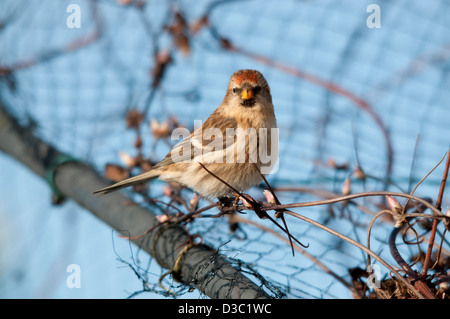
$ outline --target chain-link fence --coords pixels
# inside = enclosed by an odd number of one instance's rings
[[[111,179],[120,179],[162,159],[176,141],[170,139],[170,130],[181,125],[191,129],[195,120],[204,120],[221,103],[230,75],[239,68],[260,69],[270,84],[280,135],[279,170],[266,178],[283,205],[335,198],[343,194],[364,193],[360,197],[323,205],[289,208],[294,212],[318,222],[342,237],[323,230],[321,226],[284,214],[290,234],[309,248],[294,243],[297,249],[293,257],[288,237],[268,219],[260,219],[251,209],[218,217],[215,207],[182,222],[190,233],[217,250],[272,297],[285,298],[406,297],[425,293],[413,283],[426,279],[434,296],[445,297],[449,246],[444,222],[438,222],[434,230],[431,207],[411,199],[406,211],[429,215],[409,216],[402,236],[393,233],[395,221],[389,212],[379,216],[375,214],[388,208],[384,191],[408,194],[444,157],[450,144],[448,120],[450,42],[448,20],[449,4],[445,1],[259,1],[247,0],[213,1],[76,0],[66,1],[49,0],[43,1],[1,1],[0,6],[0,99],[21,125],[63,152],[87,162]],[[52,191],[47,184],[2,153],[0,157],[0,297],[133,297],[156,298],[169,296],[198,298],[205,295],[173,280],[152,258],[71,201],[58,205],[51,204]],[[147,189],[136,189],[131,194],[137,202],[163,216],[188,215],[192,191],[154,180]],[[413,192],[418,198],[429,198],[434,206],[438,200],[446,159]],[[79,266],[81,288],[70,288],[71,265]],[[256,200],[266,201],[263,192],[267,184],[247,191]],[[449,196],[445,192],[440,205],[445,214]],[[381,290],[367,287],[368,277],[380,285]],[[431,251],[430,264],[424,266],[427,251]],[[408,198],[396,196],[403,208]],[[368,261],[368,235],[373,256]],[[199,209],[212,204],[201,199]],[[399,264],[396,249],[407,265]],[[420,275],[427,268],[426,277],[415,278],[413,274]],[[363,246],[355,247],[350,238]],[[139,125],[132,126],[137,116]],[[381,192],[369,197],[368,192]]]

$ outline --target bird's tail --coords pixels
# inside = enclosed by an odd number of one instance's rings
[[[93,194],[104,195],[111,192],[130,186],[148,181],[149,181],[158,177],[159,177],[160,173],[158,170],[154,169],[149,171],[148,171],[139,175],[129,178],[112,185],[105,188],[94,191]]]

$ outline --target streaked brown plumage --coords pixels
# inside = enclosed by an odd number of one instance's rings
[[[201,128],[194,132],[175,146],[162,161],[155,165],[152,169],[137,176],[125,180],[108,187],[95,191],[96,194],[105,194],[132,185],[149,181],[155,178],[168,182],[175,181],[192,189],[199,194],[206,197],[217,198],[229,196],[233,190],[210,173],[219,177],[238,191],[244,191],[252,186],[261,182],[262,178],[259,171],[265,163],[261,162],[259,155],[262,147],[267,148],[267,154],[278,154],[278,150],[272,149],[272,141],[271,128],[276,128],[276,121],[269,86],[261,73],[255,70],[238,70],[231,76],[224,100],[203,124]],[[247,135],[238,133],[240,128],[244,133],[248,129],[256,129],[256,143]],[[208,131],[218,132],[217,128],[224,138],[222,143],[215,139],[221,137],[216,135],[207,136]],[[233,129],[238,130],[237,134],[226,141],[227,129]],[[222,147],[223,151],[213,153],[210,149],[212,144]],[[256,166],[248,160],[257,153]],[[203,157],[199,158],[194,156],[197,150],[203,151]],[[268,129],[266,135],[259,133],[260,128]],[[182,154],[175,162],[173,155]],[[240,162],[239,156],[244,156],[246,161]],[[211,173],[205,170],[199,163],[200,161]],[[239,140],[247,142],[243,145]],[[188,149],[192,151],[184,153]]]

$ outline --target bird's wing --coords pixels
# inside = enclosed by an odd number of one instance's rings
[[[94,194],[103,195],[119,189],[151,180],[158,177],[161,173],[160,168],[174,163],[199,161],[206,156],[209,156],[209,160],[212,162],[225,156],[225,152],[211,152],[213,150],[226,150],[227,141],[226,128],[234,129],[238,126],[236,120],[229,118],[223,118],[217,113],[213,113],[202,126],[174,146],[164,159],[153,167],[149,171],[114,184],[108,187],[95,191]],[[214,155],[209,155],[210,153]]]
[[[213,113],[205,122],[202,127],[196,130],[174,146],[164,159],[153,167],[156,168],[166,166],[175,163],[179,163],[183,162],[187,163],[199,161],[207,154],[214,150],[216,151],[225,150],[227,145],[226,132],[226,128],[233,129],[237,128],[237,123],[235,119],[227,118],[222,118],[219,114]],[[222,156],[220,151],[216,156]]]

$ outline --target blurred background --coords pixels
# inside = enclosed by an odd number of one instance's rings
[[[379,191],[386,190],[408,192],[445,156],[450,143],[450,77],[450,2],[440,1],[227,0],[172,1],[154,0],[2,0],[0,6],[0,98],[9,110],[36,134],[61,150],[93,165],[101,173],[107,163],[126,166],[126,158],[137,156],[136,132],[127,127],[127,115],[134,109],[144,116],[141,127],[142,155],[155,161],[161,160],[175,142],[156,130],[166,124],[192,127],[194,120],[205,120],[222,101],[231,74],[238,69],[249,68],[261,71],[270,85],[280,132],[279,171],[267,177],[283,204],[323,199],[320,192],[339,194],[347,192]],[[0,298],[167,298],[156,282],[164,271],[150,258],[89,213],[70,201],[60,205],[51,204],[51,191],[46,183],[6,154],[0,153]],[[310,257],[296,252],[294,258],[288,244],[264,230],[249,224],[241,224],[236,232],[230,232],[228,218],[200,218],[188,226],[191,233],[197,234],[244,270],[259,274],[273,296],[287,298],[350,298],[355,295],[343,282],[352,283],[351,269],[366,267],[367,257],[362,251],[308,223],[286,217],[289,229],[301,242],[310,245],[305,251],[334,272],[332,276]],[[293,209],[366,245],[367,226],[373,216],[351,205],[335,205]],[[392,263],[386,239],[393,225],[390,220],[382,220],[372,228],[371,248]],[[416,189],[415,195],[436,200],[444,169],[443,163]],[[81,272],[81,288],[69,288],[67,266],[77,264]],[[157,181],[151,185],[150,194],[163,202],[167,200],[164,183]],[[201,294],[173,283],[178,298],[205,298]],[[384,203],[382,197],[361,200],[372,211]],[[401,245],[404,256],[413,259],[419,249],[415,246]],[[248,214],[242,217],[275,230],[269,222]],[[264,199],[261,187],[248,191],[254,198]],[[381,266],[380,277],[389,277],[389,272]],[[450,202],[445,194],[442,206],[445,210]],[[356,173],[364,171],[365,179]],[[450,248],[444,240],[443,249]]]

